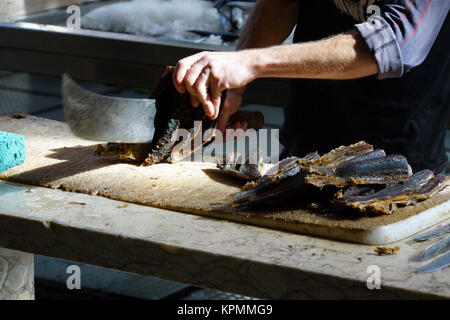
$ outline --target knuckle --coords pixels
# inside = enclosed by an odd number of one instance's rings
[[[193,88],[194,90],[195,95],[200,98],[204,95],[203,94],[201,89],[198,85]]]
[[[195,79],[192,78],[194,77],[187,77],[185,81],[188,86],[193,87],[195,84]]]
[[[209,55],[207,54],[204,55],[198,60],[205,63],[209,63],[210,59],[209,60]]]
[[[180,59],[177,63],[176,67],[177,69],[181,69],[185,66],[185,62],[183,58],[181,61]]]
[[[219,82],[220,82],[220,78],[219,74],[214,70],[216,69],[211,68],[210,71],[211,69],[210,74],[210,76],[214,81]]]
[[[201,75],[205,77],[209,76],[211,79],[211,74],[210,70],[207,69],[209,68],[203,68],[202,72],[201,70]]]
[[[201,98],[203,94],[202,91],[202,87],[198,84],[196,84],[192,86],[192,91],[195,96],[199,98]]]

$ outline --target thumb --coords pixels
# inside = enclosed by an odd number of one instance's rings
[[[218,119],[218,123],[217,127],[222,133],[225,138],[225,132],[230,116],[234,114],[239,108],[241,104],[242,100],[243,88],[235,89],[227,90],[225,99],[224,104],[222,108],[222,111]]]

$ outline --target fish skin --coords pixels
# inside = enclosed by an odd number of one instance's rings
[[[267,192],[275,192],[277,185],[287,178],[292,177],[300,173],[302,170],[298,160],[291,165],[291,166],[272,175],[266,175],[255,181],[255,187],[251,189],[244,191],[230,197],[231,201],[236,204],[255,200],[258,195]]]
[[[185,157],[190,155],[203,145],[214,138],[214,133],[208,136],[208,140],[202,138],[200,144],[196,144],[192,143],[196,136],[204,132],[209,129],[215,130],[217,120],[211,120],[205,116],[203,108],[193,108],[190,101],[190,97],[189,93],[179,94],[172,81],[172,75],[174,71],[174,66],[167,66],[150,98],[155,100],[156,112],[154,119],[154,127],[155,129],[152,142],[147,144],[109,143],[105,146],[99,145],[95,153],[98,156],[115,156],[122,159],[129,159],[134,160],[144,165],[150,165],[162,162],[174,163],[181,160]],[[180,140],[177,133],[179,129],[186,129],[189,133],[189,138]],[[202,126],[195,126],[195,121],[201,121]]]
[[[234,206],[249,206],[262,203],[269,204],[278,203],[299,195],[298,193],[307,190],[306,185],[314,186],[321,190],[326,186],[328,191],[338,189],[331,201],[338,206],[352,208],[364,213],[375,213],[392,214],[398,207],[411,205],[429,198],[450,185],[450,179],[442,175],[435,176],[431,170],[424,170],[412,175],[412,171],[405,157],[400,155],[386,155],[384,150],[378,149],[374,151],[373,146],[361,141],[352,145],[339,147],[320,157],[317,153],[308,154],[305,158],[299,158],[291,165],[292,159],[281,160],[290,165],[285,168],[270,169],[267,174],[256,180],[246,184],[240,193],[233,195],[228,198]],[[289,185],[295,192],[289,191]],[[330,190],[330,186],[335,188]]]
[[[341,191],[337,193],[333,202],[345,206],[365,212],[391,214],[396,210],[398,206],[404,206],[428,199],[438,192],[450,185],[450,179],[442,175],[434,176],[431,170],[423,170],[410,177],[408,181],[398,183],[384,188],[378,191],[375,191],[367,186],[361,187],[357,186],[352,189]]]
[[[305,174],[301,171],[300,173],[283,180],[281,182],[277,187],[273,189],[267,190],[252,197],[247,197],[245,202],[236,204],[235,207],[253,207],[262,205],[264,206],[278,203],[284,199],[289,199],[296,195],[307,187],[304,181]]]
[[[404,156],[396,155],[389,155],[389,156],[370,158],[358,161],[355,159],[347,162],[337,167],[335,171],[336,176],[344,178],[349,177],[353,177],[353,179],[366,179],[370,181],[372,177],[376,177],[376,181],[384,180],[383,181],[391,182],[393,175],[403,177],[403,179],[407,179],[409,175],[408,164],[406,159]]]
[[[409,180],[408,177],[412,175],[412,171],[405,157],[400,155],[392,155],[386,156],[384,150],[380,149],[374,150],[373,146],[363,141],[347,146],[342,146],[332,150],[307,166],[303,168],[308,174],[305,182],[320,188],[331,185],[338,187],[345,187],[350,185],[369,184],[383,184]]]
[[[310,153],[302,158],[292,157],[281,160],[275,165],[267,171],[266,175],[244,186],[243,191],[230,197],[229,200],[237,207],[251,207],[258,206],[262,204],[267,205],[279,203],[297,196],[299,192],[301,192],[308,188],[305,182],[306,174],[302,168],[321,158],[317,153]]]
[[[308,172],[314,172],[314,168],[323,167],[330,167],[334,168],[343,163],[350,160],[363,155],[373,152],[373,146],[369,144],[364,141],[359,142],[348,146],[342,146],[332,150],[326,154],[322,156],[312,165],[310,167]]]
[[[400,155],[378,156],[374,158],[366,158],[363,154],[364,160],[358,162],[358,157],[342,163],[335,167],[321,167],[312,170],[311,174],[307,178],[306,182],[319,187],[323,187],[327,185],[332,185],[342,187],[350,185],[365,184],[378,184],[395,183],[401,181],[407,181],[411,173],[411,169],[405,157]]]
[[[174,66],[168,66],[162,76],[158,84],[151,97],[156,100],[155,129],[151,150],[148,156],[145,160],[145,164],[150,165],[162,162],[174,162],[181,160],[178,153],[174,154],[174,159],[170,159],[172,151],[178,144],[182,144],[179,149],[181,150],[183,146],[191,143],[198,131],[194,131],[194,120],[202,121],[205,117],[203,108],[193,108],[188,93],[182,94],[178,93],[173,83],[172,78],[174,70]],[[188,140],[183,142],[179,142],[176,136],[177,129],[186,129],[190,132],[190,136]]]
[[[222,163],[218,163],[216,167],[226,174],[245,180],[256,180],[260,178],[265,175],[272,165],[264,164],[263,159],[262,151],[259,147],[251,150],[243,156],[238,152],[229,152]]]

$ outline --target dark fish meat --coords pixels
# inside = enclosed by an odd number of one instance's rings
[[[305,174],[303,171],[302,166],[320,158],[317,153],[312,153],[303,158],[291,157],[279,162],[270,169],[260,178],[254,181],[249,182],[243,187],[243,191],[230,197],[234,205],[243,206],[253,206],[265,203],[269,204],[279,202],[290,198],[296,194],[305,187]]]
[[[411,205],[417,202],[425,200],[431,197],[438,192],[450,185],[450,179],[440,174],[435,177],[432,171],[426,169],[415,174],[409,177],[408,181],[400,182],[386,187],[376,191],[370,186],[356,186],[347,190],[339,190],[333,202],[364,212],[391,214],[399,207]]]
[[[162,162],[174,163],[187,157],[204,145],[215,138],[217,120],[211,120],[204,113],[203,108],[192,108],[189,93],[180,94],[173,84],[172,78],[174,67],[168,65],[150,99],[155,99],[156,111],[154,122],[155,131],[151,144],[134,144],[112,143],[98,146],[95,154],[99,156],[112,156],[136,161],[145,165],[150,165]],[[261,112],[247,111],[239,111],[232,116],[230,120],[247,120],[249,128],[258,130],[264,125],[264,117]]]
[[[162,76],[155,90],[150,98],[156,100],[156,112],[154,121],[155,131],[152,143],[148,144],[136,144],[110,143],[98,146],[95,154],[99,156],[114,156],[123,159],[129,159],[134,160],[145,165],[149,165],[164,162],[174,163],[193,153],[204,144],[214,138],[214,130],[217,123],[205,116],[203,108],[193,108],[190,102],[190,98],[188,93],[180,94],[173,85],[172,76],[175,67],[168,66]],[[183,129],[190,133],[188,137],[179,137],[179,129]],[[208,129],[212,129],[210,135],[203,135]],[[194,141],[199,134],[200,138],[194,145]],[[195,126],[195,121],[201,122],[201,125]]]
[[[373,147],[362,141],[353,145],[340,147],[330,152],[308,166],[304,168],[308,175],[305,179],[306,183],[322,188],[322,187],[332,185],[339,187],[344,187],[349,185],[366,184],[378,184],[393,183],[406,180],[413,173],[405,157],[400,155],[392,155],[386,156],[384,150],[377,150],[373,151]]]
[[[306,197],[305,192],[314,186],[321,190],[327,186],[327,191],[339,189],[331,198],[328,192],[322,191],[322,197],[330,199],[333,203],[365,212],[391,214],[399,207],[411,205],[429,198],[450,184],[450,179],[442,175],[435,176],[430,170],[425,170],[412,175],[412,171],[405,157],[398,155],[386,155],[383,149],[374,150],[371,145],[363,141],[352,145],[339,147],[322,156],[315,153],[308,154],[305,158],[292,157],[280,161],[278,165],[268,170],[258,179],[248,182],[239,193],[229,197],[234,206],[257,206],[281,203],[289,199]]]

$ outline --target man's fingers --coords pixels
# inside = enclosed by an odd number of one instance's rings
[[[231,129],[231,128],[228,124],[229,118],[232,114],[230,104],[230,98],[227,93],[227,95],[225,99],[222,112],[218,118],[217,129],[221,131],[225,141],[226,139],[226,129]],[[212,83],[215,80],[211,80]],[[220,102],[219,100],[219,104],[220,106]]]
[[[179,63],[181,62],[178,62],[174,69],[173,73],[172,74],[172,80],[175,87],[178,92],[182,94],[186,91],[185,90],[184,84],[178,82],[177,77],[177,76],[179,73]]]
[[[195,108],[199,106],[200,104],[200,102],[196,96],[197,95],[190,94],[190,99],[191,105]]]
[[[208,63],[205,59],[200,59],[193,63],[189,70],[187,72],[184,79],[184,83],[188,90],[191,88],[195,91],[196,91],[196,86],[198,82],[200,77],[204,76],[205,72],[209,78],[209,68],[206,68]],[[202,100],[199,96],[198,99]]]
[[[201,72],[198,77],[193,89],[197,97],[202,104],[206,107],[207,102],[209,100],[210,100],[208,92],[209,83],[209,79],[210,69],[206,66]],[[206,115],[212,117],[213,113],[209,114],[206,109],[205,107],[205,113],[206,113],[208,114]]]
[[[218,119],[217,125],[217,129],[220,131],[221,131],[225,139],[225,130],[230,127],[228,126],[227,126],[230,115],[226,113],[222,113]]]
[[[241,125],[239,121],[237,121],[232,124],[232,128],[233,130],[237,130],[241,128]]]
[[[196,62],[200,59],[205,55],[205,52],[201,52],[185,58],[179,61],[176,66],[173,73],[173,82],[175,87],[180,93],[184,93],[186,92],[185,79],[186,75],[190,69],[194,64]]]
[[[217,101],[216,99],[216,102],[213,101],[209,103],[211,103],[211,107],[213,108],[214,112],[212,120],[217,119],[218,116],[220,111],[220,98],[221,100],[220,96]]]
[[[204,107],[205,113],[209,118],[213,120],[217,119],[219,113],[221,97],[221,92],[217,85],[217,81],[213,81],[211,77],[211,69],[207,66],[205,66],[199,75],[193,89],[197,97]],[[193,68],[197,66],[202,64],[198,63]]]
[[[215,114],[214,106],[211,100],[209,93],[208,94],[209,89],[210,69],[206,66],[202,71],[198,77],[196,84],[195,82],[194,90],[197,97],[200,102],[203,106],[205,113],[210,119],[214,120],[218,116],[214,116]]]
[[[210,75],[210,96],[212,105],[214,109],[214,114],[213,119],[215,119],[218,117],[220,109],[222,95],[222,91],[219,86],[219,84],[217,78]]]
[[[183,61],[184,60],[180,60],[177,64],[172,75],[174,85],[177,91],[182,94],[186,92],[186,88],[184,84],[184,78],[188,69],[186,65]]]
[[[241,103],[241,94],[236,94],[234,90],[228,90],[223,104],[222,111],[218,119],[217,129],[222,132],[224,136],[224,140],[226,140],[226,129],[233,129],[233,127],[238,128],[240,123],[228,125],[229,119],[231,115],[235,113],[238,109]],[[215,96],[223,96],[218,85],[214,85],[217,80],[212,76],[210,81],[211,89],[211,95],[215,94]],[[218,88],[218,91],[213,91],[213,88]],[[217,104],[220,106],[220,99]]]

